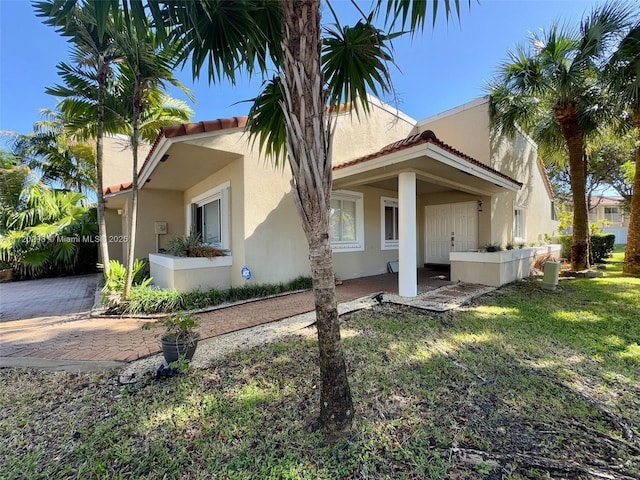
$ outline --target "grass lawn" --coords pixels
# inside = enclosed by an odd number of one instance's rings
[[[503,288],[466,308],[446,314],[426,314],[390,305],[343,318],[343,336],[357,416],[351,438],[333,447],[324,445],[321,434],[307,430],[318,409],[318,369],[315,340],[295,338],[234,354],[204,370],[193,370],[183,377],[158,380],[148,378],[132,385],[117,385],[117,375],[50,373],[20,370],[0,371],[0,479],[179,479],[229,478],[238,479],[400,479],[639,478],[640,467],[640,280],[621,276],[622,254],[616,253],[603,279],[561,279],[558,291],[541,291],[538,278]]]

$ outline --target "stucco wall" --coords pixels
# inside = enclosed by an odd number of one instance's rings
[[[104,137],[103,142],[103,184],[105,188],[111,186],[131,182],[132,176],[132,150],[129,139],[122,136],[116,137]],[[139,158],[138,163],[141,167],[151,147],[147,144],[143,144],[139,146],[138,154]]]
[[[246,156],[244,176],[245,188],[245,215],[244,220],[246,244],[245,264],[252,270],[251,284],[287,282],[300,275],[310,275],[310,268],[308,256],[308,245],[294,201],[290,183],[291,177],[290,169],[288,165],[278,169],[263,159],[258,158],[254,151]]]
[[[245,207],[244,158],[239,158],[230,164],[224,167],[217,172],[204,179],[185,191],[179,202],[180,207],[183,213],[182,235],[187,234],[186,215],[186,210],[193,198],[228,182],[230,183],[230,227],[231,231],[230,240],[231,244],[230,249],[233,259],[233,265],[231,273],[231,285],[240,285],[244,283],[239,270],[245,263],[245,239],[244,226]]]
[[[418,132],[432,130],[439,139],[460,151],[486,164],[491,165],[491,155],[489,139],[489,126],[488,103],[480,99],[460,106],[424,120],[418,121]]]
[[[156,252],[155,222],[162,221],[167,222],[167,235],[159,235],[159,248],[165,248],[170,239],[176,236],[183,235],[181,227],[184,223],[184,211],[182,207],[182,193],[177,191],[142,189],[139,193],[139,199],[136,238],[135,258],[147,258],[148,254]],[[122,230],[123,236],[128,237],[129,213],[131,206],[131,199],[125,206],[124,223]],[[127,248],[125,243],[122,248]],[[125,251],[123,258],[127,256]]]
[[[518,133],[513,138],[495,137],[490,134],[488,103],[488,99],[478,99],[419,122],[418,131],[433,130],[438,138],[466,154],[523,183],[523,187],[515,194],[506,191],[496,194],[484,201],[484,205],[489,207],[487,211],[492,220],[491,224],[481,221],[479,225],[479,245],[494,243],[505,244],[513,241],[513,208],[523,208],[526,212],[526,242],[535,242],[543,239],[545,233],[550,235],[557,233],[558,223],[551,218],[551,201],[538,160],[538,153],[536,144],[524,134]]]
[[[105,210],[105,218],[107,230],[107,238],[117,239],[122,238],[122,216],[117,213],[117,210]],[[110,260],[116,260],[122,263],[124,258],[122,243],[113,241],[109,242],[108,241],[109,255]],[[100,257],[100,262],[103,262]],[[99,251],[100,256],[100,248]]]
[[[387,262],[398,260],[398,250],[381,250],[381,197],[397,198],[397,192],[369,187],[361,187],[348,190],[363,193],[364,221],[364,251],[346,252],[333,252],[335,274],[342,279],[358,278],[387,272]]]
[[[495,168],[522,182],[523,186],[516,194],[512,201],[511,210],[518,208],[524,209],[526,213],[525,225],[527,242],[536,242],[544,239],[545,234],[552,235],[557,233],[559,222],[552,220],[552,201],[545,182],[544,176],[543,165],[539,159],[537,145],[523,133],[517,133],[513,138],[495,137],[491,139],[493,163]],[[507,237],[504,242],[513,241],[513,212],[511,212],[510,225],[507,226]],[[507,220],[508,215],[504,215]]]
[[[390,144],[406,137],[415,132],[415,120],[411,119],[405,115],[397,112],[391,107],[387,106],[383,107],[377,101],[373,101],[370,112],[366,117],[361,112],[361,119],[355,114],[342,114],[338,116],[333,146],[333,164],[337,165],[375,152]]]

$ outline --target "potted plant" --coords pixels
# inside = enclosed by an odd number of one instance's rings
[[[169,243],[167,247],[166,252],[172,255],[180,257],[202,257],[213,258],[227,255],[228,251],[223,250],[212,245],[202,242],[201,236],[198,234],[191,234],[187,236],[173,238]]]
[[[191,360],[195,352],[200,334],[195,329],[198,324],[198,317],[194,315],[186,313],[178,313],[178,314],[167,316],[160,322],[167,328],[160,338],[164,357],[166,362],[170,366],[175,362],[187,360]]]

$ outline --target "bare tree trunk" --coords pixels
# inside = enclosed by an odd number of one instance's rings
[[[105,211],[105,203],[103,189],[103,151],[104,111],[105,93],[107,72],[103,63],[101,63],[101,67],[98,73],[98,94],[97,117],[96,152],[96,184],[97,206],[97,215],[99,238],[99,243],[103,266],[104,276],[107,277],[109,273],[109,255],[106,226]]]
[[[635,170],[631,202],[630,217],[623,269],[624,274],[636,275],[640,275],[640,146],[636,148]],[[634,121],[637,133],[640,137],[640,111],[634,115]]]
[[[573,203],[573,238],[571,252],[571,267],[574,272],[590,268],[590,262],[588,210],[586,196],[586,157],[584,139],[578,123],[578,107],[571,105],[560,110],[556,109],[554,113],[556,120],[560,126],[568,146],[569,158],[569,169]]]
[[[130,220],[128,253],[125,285],[122,297],[127,300],[130,296],[133,279],[133,269],[135,258],[135,248],[137,224],[138,202],[138,155],[139,133],[139,126],[141,113],[141,109],[138,101],[134,101],[133,121],[132,146],[133,161],[132,172],[132,199],[131,208],[129,214],[129,220]]]
[[[341,342],[329,230],[329,218],[332,177],[331,164],[331,146],[332,136],[331,119],[327,117],[323,75],[321,69],[320,0],[280,0],[284,16],[283,63],[283,80],[282,84],[284,100],[282,107],[286,117],[288,157],[293,176],[294,196],[308,242],[315,300],[320,363],[321,387],[320,425],[331,439],[350,428],[353,415],[353,407]]]

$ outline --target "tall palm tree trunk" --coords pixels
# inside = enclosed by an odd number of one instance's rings
[[[332,178],[330,150],[332,131],[326,110],[326,97],[321,67],[320,0],[280,0],[284,16],[283,25],[283,89],[284,103],[283,108],[286,119],[288,156],[293,176],[294,197],[308,243],[315,301],[321,377],[321,401],[319,425],[331,436],[347,430],[352,423],[353,407],[341,342],[329,230],[329,215]]]
[[[636,147],[635,170],[631,202],[630,220],[628,230],[627,243],[625,251],[623,270],[624,274],[640,275],[640,146]],[[634,122],[637,134],[640,138],[640,112],[635,112],[634,117]]]
[[[569,169],[573,203],[573,236],[571,252],[571,270],[578,271],[587,269],[590,267],[588,210],[586,196],[586,158],[584,138],[578,123],[578,107],[570,105],[561,109],[556,109],[554,113],[556,120],[560,126],[568,147],[569,159]]]
[[[105,203],[103,189],[103,146],[104,124],[104,109],[107,72],[102,61],[98,76],[98,93],[97,116],[96,151],[96,185],[97,207],[97,215],[100,249],[105,277],[109,276],[109,255],[106,226],[105,211]]]
[[[139,129],[141,114],[141,109],[140,102],[137,98],[134,102],[133,112],[132,139],[131,143],[132,147],[133,162],[132,169],[132,197],[131,208],[129,212],[129,239],[127,264],[125,285],[123,293],[123,299],[129,299],[133,280],[133,269],[135,258],[135,248],[137,224],[138,202],[138,157]]]

